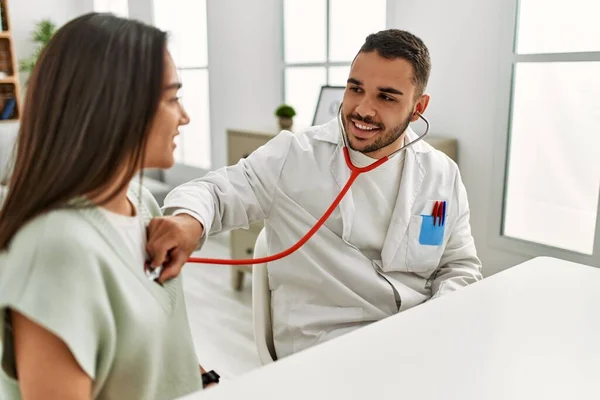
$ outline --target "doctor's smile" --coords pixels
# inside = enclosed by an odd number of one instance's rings
[[[359,116],[354,115],[346,118],[352,122],[346,125],[349,125],[351,134],[360,140],[368,139],[373,137],[379,133],[384,130],[383,124],[369,123],[369,119],[364,119]]]

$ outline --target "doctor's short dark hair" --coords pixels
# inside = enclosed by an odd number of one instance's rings
[[[427,85],[431,69],[431,63],[430,54],[428,49],[422,40],[409,32],[396,29],[388,29],[369,35],[358,53],[363,52],[368,53],[376,50],[380,56],[389,59],[403,58],[412,64],[414,72],[413,80],[417,88],[417,96],[423,94]]]

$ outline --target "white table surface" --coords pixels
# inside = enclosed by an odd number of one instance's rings
[[[600,269],[549,258],[537,258],[499,273],[469,287],[404,312],[226,382],[219,387],[188,396],[183,399],[284,399],[289,400],[336,399],[478,399],[595,399],[600,399]]]

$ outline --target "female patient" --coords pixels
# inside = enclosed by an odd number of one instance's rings
[[[161,285],[148,279],[144,272],[146,231],[144,225],[161,211],[146,190],[129,183],[141,168],[169,168],[173,163],[174,140],[180,126],[190,122],[178,99],[179,83],[175,67],[166,49],[166,33],[144,24],[107,15],[89,14],[72,21],[59,30],[42,53],[30,79],[18,140],[16,157],[7,197],[0,214],[0,333],[3,353],[0,374],[0,398],[49,399],[172,399],[202,388],[202,381],[189,329],[180,277]]]

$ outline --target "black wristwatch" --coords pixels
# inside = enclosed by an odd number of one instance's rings
[[[220,375],[213,370],[212,370],[202,374],[202,378],[203,388],[212,383],[219,383],[219,381]]]

